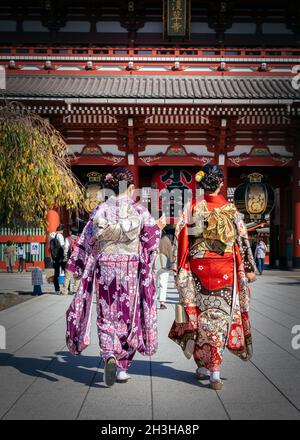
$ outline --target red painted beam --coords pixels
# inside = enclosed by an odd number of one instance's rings
[[[127,161],[126,156],[121,158],[122,157],[111,156],[111,158],[109,159],[105,159],[105,154],[104,156],[100,156],[86,155],[88,156],[83,156],[72,158],[71,156],[70,163],[72,166],[81,165],[102,165],[121,166],[125,166],[127,165]]]
[[[32,262],[26,262],[26,269],[30,268],[31,267],[38,267],[42,269],[45,268],[45,263],[42,261],[36,261]],[[4,261],[0,261],[0,270],[6,270],[6,265]],[[18,262],[16,261],[15,265],[13,267],[14,270],[17,270],[18,266]]]
[[[32,243],[30,242],[45,243],[46,241],[46,235],[32,235],[34,236],[28,235],[0,235],[0,243],[6,243],[7,241],[11,241],[15,243]]]
[[[263,166],[290,167],[294,165],[294,160],[291,158],[277,157],[279,158],[269,157],[258,157],[260,156],[253,157],[240,155],[235,157],[227,157],[227,165],[231,167],[248,166]]]
[[[169,156],[157,155],[155,156],[148,156],[140,157],[138,161],[138,166],[161,166],[159,165],[166,166],[194,166],[198,167],[203,165],[208,162],[213,162],[215,157],[193,156]]]

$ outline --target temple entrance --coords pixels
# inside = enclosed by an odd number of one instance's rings
[[[157,206],[160,213],[164,212],[167,217],[169,225],[175,224],[177,219],[181,214],[183,206],[191,199],[195,193],[196,187],[194,176],[199,169],[199,167],[191,166],[171,166],[163,166],[141,167],[140,170],[140,185],[146,196],[146,190],[157,190],[160,194],[159,201],[157,202]]]
[[[171,240],[173,240],[177,221],[182,212],[183,207],[188,201],[192,199],[195,194],[196,186],[194,177],[196,172],[199,171],[199,167],[191,166],[162,166],[140,167],[139,172],[139,179],[142,197],[142,201],[156,219],[163,213],[165,213],[167,220],[166,232]],[[151,191],[156,190],[152,195],[151,201]],[[152,197],[156,192],[157,196]]]

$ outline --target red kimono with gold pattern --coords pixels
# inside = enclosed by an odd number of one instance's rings
[[[198,367],[204,367],[211,371],[220,371],[225,347],[245,361],[252,357],[252,343],[249,318],[249,304],[250,294],[246,272],[255,272],[256,268],[248,239],[246,228],[240,214],[234,205],[227,202],[223,196],[205,194],[204,199],[194,203],[186,210],[176,228],[176,285],[180,295],[180,302],[184,305],[189,319],[188,323],[182,324],[174,323],[168,336],[181,346],[187,358],[193,355]]]

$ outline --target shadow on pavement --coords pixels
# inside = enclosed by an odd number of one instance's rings
[[[60,379],[51,375],[59,376],[73,380],[75,382],[98,388],[104,387],[102,374],[99,383],[92,383],[95,373],[95,369],[99,367],[101,362],[101,358],[97,356],[84,356],[86,355],[74,356],[65,350],[61,352],[56,352],[54,356],[39,358],[19,357],[12,354],[0,353],[0,366],[8,366],[16,369],[23,374],[37,378],[38,377],[43,378],[52,382],[58,382]],[[187,371],[179,370],[172,368],[172,362],[164,361],[155,361],[151,360],[151,376],[168,379],[206,388],[208,384],[196,381],[194,373]],[[149,376],[148,357],[144,360],[134,360],[130,370],[130,375]]]
[[[36,295],[31,291],[17,291],[17,294],[20,295],[31,296],[35,297]]]
[[[292,282],[293,281],[287,282],[283,282],[271,283],[267,283],[270,285],[274,285],[276,286],[281,285],[292,286],[299,285],[300,283],[300,278],[299,280],[295,280]]]

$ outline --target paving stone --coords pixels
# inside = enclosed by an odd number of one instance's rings
[[[291,343],[291,325],[300,323],[300,292],[298,279],[277,271],[274,275],[268,274],[262,277],[252,286],[253,309],[251,313],[254,345],[254,355],[251,362],[244,362],[225,350],[222,374],[224,390],[217,392],[210,389],[208,380],[199,382],[195,378],[195,362],[185,358],[179,346],[167,338],[175,315],[175,304],[179,299],[171,279],[169,286],[167,310],[158,310],[159,340],[159,351],[150,358],[137,354],[130,370],[132,378],[125,384],[116,384],[108,389],[103,382],[103,363],[100,357],[96,327],[95,303],[93,308],[91,344],[80,356],[72,356],[67,350],[65,340],[65,312],[73,298],[48,294],[0,312],[0,324],[7,326],[7,350],[0,350],[0,419],[39,419],[156,420],[189,419],[193,420],[234,419],[300,419],[300,350],[293,350]],[[0,285],[2,280],[13,290],[18,288],[24,282],[24,289],[30,287],[30,278],[9,278],[4,274],[0,274]]]

